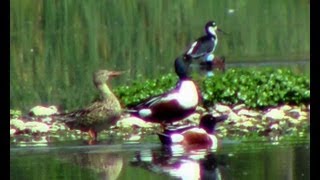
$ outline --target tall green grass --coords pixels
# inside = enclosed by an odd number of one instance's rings
[[[48,0],[30,1],[10,0],[10,107],[26,110],[37,104],[56,104],[68,109],[81,107],[90,102],[94,96],[95,92],[92,81],[92,73],[98,69],[103,68],[128,71],[125,75],[112,81],[112,85],[128,84],[133,79],[157,77],[169,72],[173,72],[173,60],[195,39],[203,34],[203,26],[209,20],[215,20],[222,29],[231,35],[225,35],[219,34],[219,43],[215,54],[227,56],[227,61],[235,61],[242,58],[254,60],[278,58],[283,59],[309,59],[310,53],[310,16],[310,6],[307,0],[271,0],[267,2],[251,0],[228,1],[208,0],[199,1],[193,0],[178,0],[174,1],[164,0],[155,1],[139,0],[124,0],[120,1],[112,0],[87,1],[69,0],[60,1]],[[234,13],[229,13],[229,9],[234,9]]]

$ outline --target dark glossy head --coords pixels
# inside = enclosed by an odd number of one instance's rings
[[[109,78],[112,77],[118,76],[122,74],[124,72],[116,71],[103,70],[99,70],[95,72],[93,76],[94,84],[97,86],[101,84],[106,83]]]
[[[199,127],[204,129],[207,133],[212,134],[213,134],[216,123],[221,122],[227,119],[228,117],[228,115],[224,115],[216,117],[215,117],[210,114],[205,114],[207,115],[202,116],[200,120]]]

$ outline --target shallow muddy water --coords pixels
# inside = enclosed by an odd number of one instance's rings
[[[15,145],[11,145],[10,152],[10,179],[236,179],[310,179],[310,149],[309,138],[300,138],[293,140],[283,140],[279,142],[263,141],[240,141],[223,139],[218,149],[189,149],[178,146],[173,146],[167,147],[163,146],[157,141],[152,142],[136,143],[117,142],[103,141],[95,145],[88,146],[82,141],[75,141],[62,144],[47,145],[43,147],[37,147],[31,146],[19,147]]]

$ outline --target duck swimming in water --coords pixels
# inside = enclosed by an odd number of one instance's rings
[[[93,80],[96,87],[100,92],[102,96],[102,99],[82,109],[78,110],[68,113],[60,114],[55,117],[59,120],[66,123],[67,126],[71,129],[78,129],[82,131],[88,132],[90,137],[94,140],[97,140],[98,132],[107,128],[114,124],[119,119],[122,112],[121,106],[117,98],[110,89],[107,84],[107,81],[112,77],[119,76],[122,72],[103,70],[99,70],[94,73]]]
[[[183,126],[172,128],[173,129],[166,128],[163,133],[158,133],[159,138],[162,144],[166,145],[179,144],[186,146],[197,145],[203,147],[203,146],[210,147],[215,149],[216,148],[218,144],[216,143],[218,142],[216,137],[214,134],[214,130],[217,123],[225,120],[229,117],[227,115],[223,115],[218,117],[215,117],[210,114],[205,114],[207,115],[202,116],[200,120],[199,126]]]
[[[174,65],[176,74],[178,75],[179,79],[175,88],[165,93],[155,96],[148,98],[132,108],[127,111],[137,117],[149,122],[161,123],[163,125],[184,119],[185,118],[194,112],[199,102],[200,96],[196,84],[189,78],[188,73],[188,66],[184,61],[183,57],[178,57],[175,61]]]

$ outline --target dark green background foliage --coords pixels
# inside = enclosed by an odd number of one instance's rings
[[[214,76],[210,78],[206,78],[203,82],[197,83],[202,93],[204,106],[210,106],[218,102],[231,105],[236,104],[243,103],[252,108],[262,108],[270,106],[274,106],[285,103],[290,104],[296,104],[309,103],[310,99],[310,81],[306,76],[294,74],[290,69],[273,69],[269,68],[257,69],[239,69],[228,69],[225,74],[218,73]],[[165,92],[173,87],[177,81],[177,76],[169,74],[160,78],[141,82],[136,81],[131,86],[124,86],[114,89],[115,93],[126,106],[129,106],[139,102],[145,98]]]

